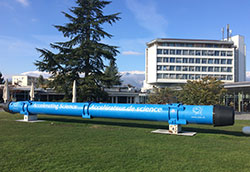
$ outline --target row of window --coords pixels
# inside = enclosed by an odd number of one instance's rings
[[[170,43],[164,42],[166,43],[159,43],[159,46],[163,46],[176,47],[200,47],[215,48],[229,48],[233,45],[219,44],[208,44],[192,43]]]
[[[172,57],[157,57],[157,62],[160,63],[188,63],[205,64],[232,64],[232,59],[217,59],[207,58],[209,59],[205,58],[180,58],[176,57],[178,58]]]
[[[172,49],[157,49],[157,54],[174,55],[188,55],[205,56],[232,56],[233,54],[233,52],[231,51],[222,51],[206,50],[186,50],[176,49],[178,50]]]
[[[232,67],[209,67],[203,66],[205,67],[197,66],[180,66],[164,65],[157,65],[157,70],[160,71],[187,71],[204,72],[232,72]]]
[[[203,75],[199,74],[172,74],[158,73],[157,75],[157,79],[183,79],[188,80],[188,79],[192,80],[196,79],[200,79],[204,77],[209,76],[215,77],[219,80],[233,80],[233,76],[231,75],[211,75],[201,74]]]

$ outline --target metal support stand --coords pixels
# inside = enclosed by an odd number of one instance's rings
[[[37,115],[32,115],[28,114],[30,115],[24,115],[24,121],[28,122],[31,121],[36,121],[37,119]]]
[[[196,135],[196,132],[186,132],[182,131],[182,129],[181,125],[176,125],[170,124],[169,126],[169,130],[162,129],[158,129],[150,132],[153,133],[164,134],[175,135],[188,136],[192,136]]]

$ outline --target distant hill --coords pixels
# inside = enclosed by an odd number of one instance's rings
[[[120,72],[121,76],[122,74],[121,80],[123,81],[122,84],[123,85],[127,85],[129,84],[138,88],[141,88],[143,84],[143,82],[145,78],[144,71],[123,71],[125,72]],[[21,75],[27,75],[31,76],[38,77],[41,75],[45,78],[47,78],[51,75],[50,74],[46,72],[34,71],[29,71],[27,72],[21,73]]]

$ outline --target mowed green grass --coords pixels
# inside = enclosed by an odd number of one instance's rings
[[[138,121],[111,119],[92,119],[88,120],[75,117],[68,117],[39,115],[39,119],[47,120],[45,122],[37,123],[32,123],[16,122],[15,119],[22,119],[22,115],[0,112],[0,172],[18,171],[54,171],[115,171],[113,172],[127,171],[131,172],[138,171],[146,172],[171,171],[243,171],[250,172],[250,137],[242,134],[241,130],[243,126],[250,126],[250,121],[236,121],[235,126],[223,127],[216,127],[205,125],[188,125],[182,128],[187,131],[194,131],[198,132],[196,136],[192,137],[157,134],[150,133],[152,130],[168,128],[167,123],[159,122]]]

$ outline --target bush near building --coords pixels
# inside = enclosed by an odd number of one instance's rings
[[[186,84],[182,86],[182,90],[178,92],[177,91],[177,95],[178,101],[184,104],[190,104],[205,105],[209,105],[222,104],[222,98],[225,94],[226,93],[226,89],[224,89],[221,81],[216,79],[217,78],[206,76],[208,77],[205,77],[200,80],[193,80],[195,81],[188,80]]]

